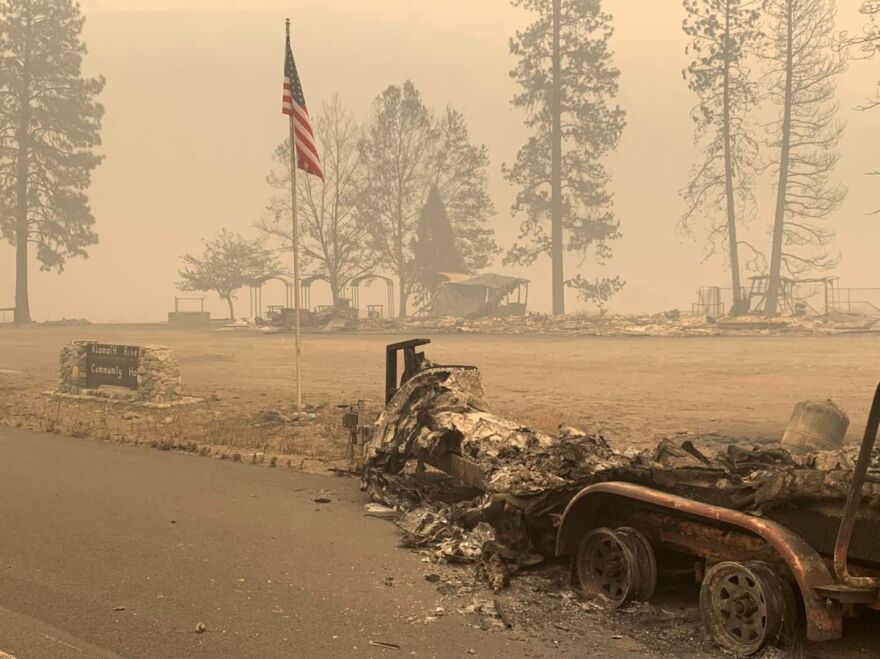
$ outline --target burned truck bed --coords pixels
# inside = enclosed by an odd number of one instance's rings
[[[681,442],[662,440],[653,450],[615,451],[601,435],[563,426],[554,434],[541,433],[494,414],[485,399],[479,370],[472,366],[437,366],[416,350],[428,340],[417,340],[387,346],[386,405],[374,424],[351,423],[362,467],[363,487],[375,501],[395,509],[407,543],[430,551],[439,560],[473,562],[493,588],[503,588],[514,571],[560,554],[574,555],[574,566],[583,588],[613,606],[650,597],[657,579],[657,556],[674,549],[700,559],[695,575],[702,579],[701,604],[707,626],[717,642],[746,655],[781,635],[795,614],[790,583],[800,590],[810,639],[822,640],[840,637],[843,611],[855,604],[879,605],[880,550],[880,480],[873,473],[872,447],[880,418],[880,390],[859,459],[844,449],[809,451],[776,444],[694,438]],[[404,353],[403,374],[398,385],[397,353]]]
[[[651,451],[621,452],[613,450],[602,436],[563,426],[555,435],[544,434],[493,414],[485,398],[479,369],[468,366],[440,366],[421,359],[389,400],[362,446],[364,487],[375,501],[406,509],[428,504],[443,505],[442,486],[418,480],[424,465],[433,466],[471,488],[457,494],[473,494],[472,504],[487,512],[503,504],[506,511],[521,517],[537,544],[553,544],[537,536],[544,529],[554,537],[554,516],[561,514],[572,497],[589,484],[611,481],[634,483],[703,502],[777,520],[813,538],[825,554],[833,551],[833,534],[828,531],[829,523],[835,530],[845,502],[853,468],[853,459],[845,450],[797,453],[779,445],[708,442],[698,447],[693,439],[679,444],[666,439]],[[880,548],[874,540],[880,536],[880,486],[866,482],[862,504],[868,524],[860,528],[851,549],[853,558],[880,564]]]

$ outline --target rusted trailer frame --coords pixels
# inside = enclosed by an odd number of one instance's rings
[[[851,486],[839,529],[834,551],[834,569],[839,580],[849,588],[880,589],[880,578],[854,576],[850,574],[847,560],[850,543],[854,529],[864,484],[868,479],[868,470],[880,423],[880,385],[877,386],[859,455],[854,471]]]
[[[661,509],[677,517],[698,520],[745,531],[759,538],[772,548],[788,568],[800,588],[806,613],[807,635],[810,640],[829,640],[840,638],[842,631],[842,612],[839,603],[828,604],[828,599],[820,592],[826,592],[837,583],[821,556],[797,534],[781,525],[769,520],[733,510],[700,502],[633,484],[620,482],[609,482],[590,486],[581,491],[569,504],[563,516],[557,539],[557,555],[573,554],[582,535],[595,526],[592,522],[602,510],[614,510],[636,501]],[[690,548],[700,551],[699,544],[695,541]]]
[[[807,638],[814,641],[834,640],[842,635],[842,619],[856,604],[880,609],[880,578],[877,571],[848,565],[848,556],[865,482],[880,483],[868,472],[880,422],[880,390],[877,386],[834,546],[813,545],[784,523],[629,482],[619,481],[596,483],[581,490],[568,503],[557,529],[556,552],[559,556],[576,554],[575,564],[581,585],[611,606],[619,606],[631,599],[648,599],[656,586],[657,569],[655,549],[671,550],[701,559],[696,571],[701,578],[701,608],[706,624],[716,641],[740,654],[752,654],[765,644],[788,635],[797,614],[790,583],[796,584],[804,609]],[[389,402],[402,385],[430,365],[417,348],[430,342],[424,338],[387,345],[385,393]],[[481,491],[487,490],[487,477],[479,464],[454,453],[417,449],[411,454],[422,465],[430,465]],[[352,415],[352,432],[363,423]],[[402,375],[398,369],[398,354],[403,353]]]
[[[579,543],[597,529],[608,524],[634,528],[658,544],[703,558],[709,564],[728,560],[745,561],[759,559],[762,564],[785,568],[798,587],[804,606],[808,639],[818,641],[841,638],[844,605],[862,604],[880,609],[880,577],[852,575],[847,559],[849,547],[857,519],[864,483],[877,480],[867,473],[880,424],[880,385],[875,394],[834,547],[833,561],[827,560],[798,534],[781,524],[764,518],[625,482],[605,482],[586,487],[571,500],[564,513],[558,530],[556,552],[560,557],[582,551]]]

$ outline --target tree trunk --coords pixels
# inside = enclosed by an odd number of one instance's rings
[[[29,307],[28,284],[28,232],[27,223],[18,222],[16,232],[16,278],[14,323],[18,325],[31,323],[31,319]]]
[[[227,296],[223,296],[227,302],[229,310],[229,314],[230,320],[234,322],[235,320],[234,307],[233,303],[232,294]]]
[[[778,310],[782,256],[783,236],[784,231],[791,137],[792,91],[793,81],[793,37],[794,27],[793,0],[787,0],[787,7],[785,85],[778,188],[773,233],[771,259],[765,310],[768,315],[775,315]]]
[[[328,282],[330,287],[333,308],[338,308],[340,300],[340,290],[335,278],[330,277]]]
[[[30,132],[30,108],[29,104],[30,92],[30,59],[29,54],[30,18],[28,15],[24,48],[22,87],[20,91],[21,110],[16,137],[18,144],[16,195],[16,278],[14,324],[27,324],[31,322],[29,303],[28,270],[28,246],[29,236],[28,213],[29,208],[28,187]]]
[[[408,297],[406,273],[405,275],[406,265],[404,251],[404,237],[403,223],[401,219],[403,216],[403,204],[401,195],[399,191],[403,185],[399,184],[398,187],[397,204],[398,232],[396,246],[397,265],[398,269],[399,297],[399,304],[398,317],[402,319],[407,317],[407,303]]]
[[[741,313],[741,293],[740,270],[738,254],[737,225],[734,192],[734,164],[732,158],[731,129],[730,67],[730,28],[731,0],[726,0],[725,27],[725,49],[723,103],[723,126],[726,194],[730,265],[732,281],[733,297],[733,309],[735,313]]]
[[[563,235],[562,174],[561,83],[561,47],[560,43],[561,27],[561,0],[553,0],[552,90],[551,107],[551,137],[552,143],[551,188],[551,251],[552,273],[552,308],[554,316],[565,314],[565,297],[563,247]]]
[[[407,284],[403,275],[399,275],[399,310],[398,317],[402,319],[407,317],[407,309],[408,295],[406,291]]]

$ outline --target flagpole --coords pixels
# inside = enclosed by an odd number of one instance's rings
[[[298,225],[296,188],[297,184],[297,151],[295,137],[294,115],[289,115],[290,147],[291,194],[292,208],[292,230],[293,252],[295,322],[295,354],[296,382],[296,404],[298,413],[302,411],[301,362],[301,295],[300,286]],[[290,19],[286,18],[286,34],[288,41],[290,37]]]

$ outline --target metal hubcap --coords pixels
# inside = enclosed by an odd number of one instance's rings
[[[759,562],[738,563],[727,562],[715,565],[706,574],[700,591],[700,608],[706,626],[716,643],[739,654],[750,656],[781,635],[785,623],[790,623],[793,616],[793,601],[789,587],[766,564]]]
[[[724,627],[729,634],[742,642],[751,643],[765,635],[767,618],[766,609],[766,603],[761,589],[756,582],[748,576],[734,573],[726,576],[719,586],[718,594],[716,600],[716,606],[724,621]]]
[[[584,572],[594,593],[603,597],[613,604],[620,605],[628,596],[631,590],[631,585],[628,572],[625,565],[628,561],[625,555],[626,550],[616,537],[610,532],[596,534],[588,545],[584,558]]]
[[[619,529],[599,528],[585,535],[581,542],[577,560],[577,571],[582,588],[587,595],[596,598],[610,608],[619,608],[631,599],[646,600],[652,595],[656,582],[656,563],[650,545],[643,535],[634,529],[624,528]]]

